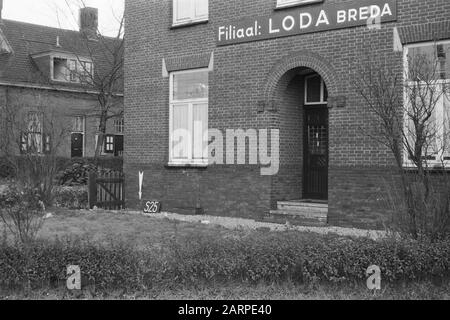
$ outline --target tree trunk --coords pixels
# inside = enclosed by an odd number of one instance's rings
[[[103,148],[105,137],[106,131],[107,113],[103,111],[101,114],[100,121],[98,137],[98,139],[95,154],[95,159],[97,159],[101,156]]]

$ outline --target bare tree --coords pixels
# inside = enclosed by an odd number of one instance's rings
[[[56,176],[63,163],[58,161],[61,149],[69,134],[69,130],[63,115],[58,112],[58,108],[49,107],[46,92],[37,89],[21,90],[16,90],[12,93],[6,88],[6,103],[0,106],[0,118],[1,122],[0,133],[0,156],[6,160],[9,166],[13,168],[15,180],[0,195],[0,219],[20,242],[27,243],[33,240],[44,223],[45,208],[53,205],[53,191]]]
[[[442,100],[449,95],[449,81],[442,78],[441,62],[437,54],[433,56],[419,52],[408,55],[404,71],[391,67],[390,61],[368,54],[364,58],[354,78],[354,87],[365,103],[368,109],[368,120],[363,131],[377,141],[387,147],[392,153],[401,179],[402,199],[404,204],[402,212],[395,212],[397,220],[395,224],[415,238],[426,237],[438,237],[449,232],[450,214],[450,181],[446,171],[450,154],[448,147],[450,117],[447,110],[442,110]],[[444,119],[439,120],[437,114],[444,112]]]
[[[75,77],[80,84],[90,89],[96,96],[97,104],[92,107],[91,114],[99,120],[98,135],[95,156],[97,158],[101,155],[107,129],[107,124],[109,120],[123,117],[123,88],[124,74],[123,70],[124,56],[124,17],[122,13],[121,17],[116,17],[118,26],[115,37],[104,36],[97,26],[96,30],[92,30],[81,34],[81,47],[72,46],[70,51],[76,56],[77,66],[74,70],[67,66],[67,71],[71,77]],[[86,3],[82,0],[78,0],[77,2],[80,9],[87,8]],[[65,0],[67,8],[72,9],[70,2]],[[71,12],[74,19],[78,13]],[[94,64],[86,63],[86,58]]]

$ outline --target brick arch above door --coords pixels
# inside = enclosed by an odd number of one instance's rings
[[[328,61],[313,51],[304,50],[293,53],[277,62],[270,71],[264,87],[264,102],[269,105],[270,105],[273,100],[278,83],[286,73],[293,69],[303,67],[310,68],[322,76],[327,86],[329,94],[329,107],[342,106],[346,103],[343,94],[345,91],[344,81],[340,79],[339,75]]]

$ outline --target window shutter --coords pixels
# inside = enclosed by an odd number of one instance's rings
[[[25,154],[27,153],[28,145],[28,137],[27,133],[23,132],[20,135],[20,152],[21,154]]]

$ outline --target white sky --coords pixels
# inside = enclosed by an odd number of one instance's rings
[[[116,37],[120,19],[122,17],[124,8],[124,0],[3,0],[3,11],[2,15],[4,19],[16,20],[26,22],[60,28],[78,30],[78,9],[83,6],[82,1],[88,6],[99,8],[99,29],[102,34]]]

